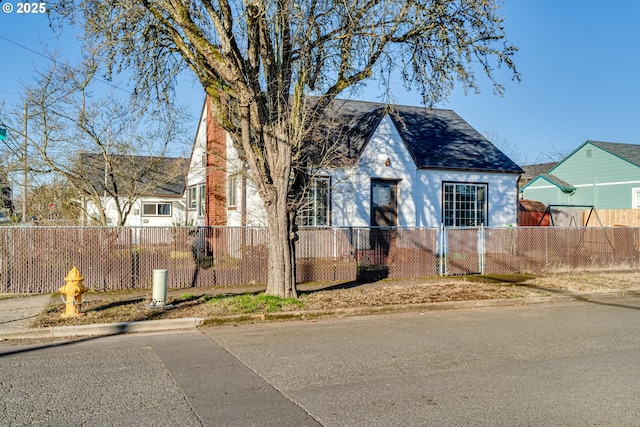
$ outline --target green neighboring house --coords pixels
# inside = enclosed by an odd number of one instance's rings
[[[520,189],[522,198],[541,202],[547,205],[569,205],[573,206],[584,205],[593,206],[598,209],[619,209],[640,208],[640,145],[592,141],[587,141],[545,173],[539,175],[530,181]]]

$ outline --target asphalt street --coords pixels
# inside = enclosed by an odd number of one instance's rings
[[[166,333],[125,335],[32,343],[0,342],[0,425],[115,425],[299,426],[312,425],[335,426],[515,425],[566,426],[602,425],[631,426],[640,424],[640,300],[634,297],[609,301],[457,310],[220,327]]]

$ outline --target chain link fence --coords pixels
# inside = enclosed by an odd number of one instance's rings
[[[430,228],[300,228],[296,244],[298,283],[316,281],[372,281],[387,278],[414,278],[442,275],[532,273],[595,269],[634,269],[640,261],[638,228],[616,227],[604,228],[584,227]],[[191,227],[0,227],[0,292],[29,293],[52,293],[63,285],[66,274],[75,265],[80,271],[88,288],[103,291],[152,288],[153,269],[169,269],[168,287],[177,288],[267,283],[267,232],[266,228]]]
[[[639,229],[627,227],[506,227],[504,228],[458,228],[444,229],[442,235],[442,274],[451,275],[529,273],[547,273],[580,270],[637,269],[640,260],[639,243]]]

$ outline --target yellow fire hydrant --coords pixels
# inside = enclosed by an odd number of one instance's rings
[[[61,294],[66,296],[65,304],[66,306],[65,313],[61,315],[62,318],[73,317],[82,315],[81,311],[82,295],[90,289],[83,285],[83,278],[79,270],[74,266],[69,272],[65,278],[66,284],[58,289]]]

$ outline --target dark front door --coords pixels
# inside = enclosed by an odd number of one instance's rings
[[[384,227],[397,225],[397,181],[393,180],[371,180],[371,225]]]
[[[388,270],[387,261],[394,231],[393,227],[397,226],[397,181],[393,180],[387,180],[371,179],[371,228],[369,236],[370,241],[370,245],[369,249],[362,253],[361,265],[366,266],[359,270],[359,279],[364,280],[379,280],[388,276]]]

